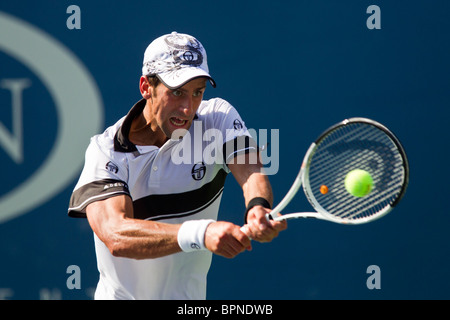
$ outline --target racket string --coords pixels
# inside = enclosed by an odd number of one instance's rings
[[[305,192],[312,205],[319,211],[329,213],[339,218],[349,220],[365,218],[381,212],[384,208],[393,202],[401,191],[404,180],[403,160],[395,143],[381,130],[376,127],[366,123],[353,123],[345,126],[338,127],[330,133],[317,144],[316,149],[309,161],[309,171],[305,178],[309,182],[304,184]],[[359,198],[349,194],[345,188],[345,175],[353,169],[360,169],[368,171],[372,176],[374,183],[373,189],[367,196]],[[329,191],[325,194],[319,192],[321,185],[326,185]]]

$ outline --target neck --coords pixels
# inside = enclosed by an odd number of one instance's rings
[[[136,145],[153,145],[159,147],[161,147],[168,139],[162,131],[156,124],[154,121],[152,121],[148,115],[148,102],[142,113],[137,116],[133,121],[130,129],[129,136],[129,140]]]

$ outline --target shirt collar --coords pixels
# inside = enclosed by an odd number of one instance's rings
[[[142,99],[136,103],[130,110],[126,116],[122,124],[116,133],[114,139],[114,150],[120,152],[132,152],[137,151],[136,145],[129,140],[129,134],[133,120],[142,112],[144,108],[146,103],[146,99]]]
[[[138,151],[135,144],[129,140],[129,134],[133,120],[139,115],[141,114],[145,107],[146,103],[146,99],[141,99],[132,107],[126,116],[122,124],[115,134],[114,141],[114,150],[120,152],[133,152]],[[198,119],[197,113],[194,117],[194,120]]]

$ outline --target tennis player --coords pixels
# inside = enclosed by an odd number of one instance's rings
[[[218,98],[202,101],[207,84],[216,85],[209,73],[205,49],[197,39],[189,35],[174,32],[155,39],[146,49],[139,86],[142,97],[123,118],[100,134],[93,137],[86,152],[84,168],[71,196],[68,214],[72,217],[87,217],[93,231],[98,268],[100,275],[94,299],[206,299],[206,279],[213,253],[230,259],[251,248],[251,239],[262,242],[272,241],[286,226],[285,222],[268,222],[265,217],[272,205],[273,197],[268,177],[261,173],[262,165],[257,161],[250,161],[257,148],[238,112],[227,101]],[[235,224],[218,220],[218,213],[226,176],[230,171],[242,188],[247,209],[245,233]],[[199,156],[212,143],[203,138],[199,147],[198,128],[201,128],[202,137],[212,130],[221,133],[220,151],[216,161],[207,161]],[[192,161],[172,161],[179,152],[192,155]]]

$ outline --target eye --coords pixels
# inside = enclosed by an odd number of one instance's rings
[[[198,97],[202,95],[203,94],[203,90],[197,90],[199,91],[195,91],[193,94],[194,97]]]
[[[183,94],[182,93],[180,90],[173,90],[172,93],[174,96],[179,97]]]

